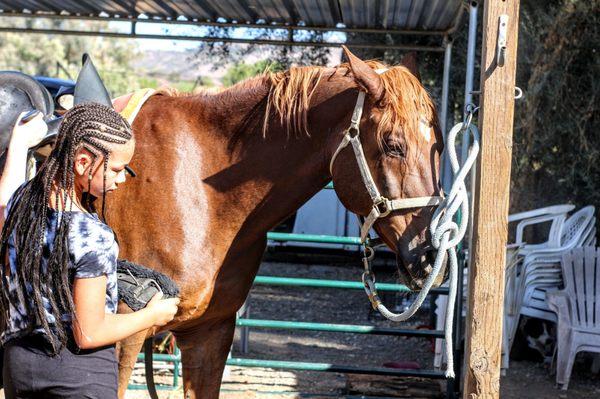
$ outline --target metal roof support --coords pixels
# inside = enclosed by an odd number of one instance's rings
[[[444,48],[445,46],[444,54],[443,75],[440,114],[440,127],[444,138],[444,142],[446,142],[448,115],[449,82],[450,78],[452,47],[452,38],[448,36],[444,40]],[[446,152],[444,152],[442,167],[442,186],[445,192],[449,192],[452,182],[452,172],[450,160],[446,155]]]
[[[285,29],[330,32],[357,33],[366,33],[386,35],[388,34],[397,35],[434,36],[445,36],[451,31],[455,30],[455,25],[447,30],[407,30],[364,28],[351,28],[316,26],[306,26],[279,24],[268,24],[217,22],[209,21],[147,18],[112,16],[81,15],[65,14],[0,12],[0,17],[42,18],[53,19],[67,19],[101,21],[125,21],[129,22],[134,21],[142,23],[157,23],[179,25],[206,26],[227,28],[228,27],[251,28],[273,30]]]
[[[477,43],[477,25],[478,5],[478,1],[471,1],[469,5],[469,23],[468,32],[467,55],[465,81],[465,86],[464,103],[465,107],[473,103],[473,96],[474,92],[473,87],[475,63],[475,52]],[[466,159],[468,150],[470,143],[470,136],[466,135],[462,145],[461,160]]]
[[[469,104],[473,104],[474,85],[475,55],[477,41],[478,1],[472,0],[469,5],[469,19],[466,66],[464,103],[465,107]],[[470,184],[468,188],[468,193],[471,203],[470,209],[474,209],[474,195],[473,191],[476,186],[477,164],[473,164],[470,174]],[[462,137],[461,161],[467,159],[470,143],[470,135],[467,134]],[[470,220],[467,226],[467,247],[470,251],[472,247],[473,229],[472,231],[473,221],[473,216],[474,212],[471,212],[469,216]],[[470,255],[467,259],[467,268],[470,268],[471,262]]]
[[[0,27],[0,32],[32,33],[45,34],[54,34],[84,36],[95,36],[119,38],[142,39],[154,39],[177,40],[208,42],[227,42],[232,43],[255,44],[313,47],[340,47],[341,45],[348,44],[355,48],[388,49],[411,51],[440,52],[444,51],[444,47],[439,46],[405,45],[371,44],[372,43],[349,43],[319,42],[279,40],[228,38],[200,36],[190,36],[126,33],[95,31],[64,30],[56,29],[39,29],[4,27]]]

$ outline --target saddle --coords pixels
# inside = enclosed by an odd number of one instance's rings
[[[56,135],[60,121],[59,119],[54,118],[54,100],[46,88],[39,83],[32,77],[23,73],[15,71],[0,71],[0,152],[5,151],[9,144],[10,138],[14,127],[20,114],[25,111],[30,111],[36,109],[42,113],[48,126],[48,132],[45,139]]]
[[[124,301],[132,310],[137,311],[145,307],[155,294],[159,292],[163,292],[163,298],[171,298],[179,296],[179,289],[174,281],[166,275],[138,264],[121,259],[117,261],[118,296],[120,300]]]
[[[17,71],[0,71],[0,152],[4,151],[8,146],[14,125],[22,112],[36,109],[42,113],[48,126],[48,132],[42,142],[36,146],[35,150],[53,143],[57,134],[62,118],[54,116],[55,103],[49,91],[33,77]],[[74,90],[74,105],[86,102],[96,102],[112,107],[110,97],[89,55],[85,53],[82,58],[82,67],[77,79]],[[61,95],[60,90],[56,97]]]

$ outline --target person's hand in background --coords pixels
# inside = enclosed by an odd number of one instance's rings
[[[13,128],[9,146],[6,152],[6,159],[0,180],[0,229],[3,225],[5,220],[5,210],[10,198],[20,185],[27,181],[26,170],[28,152],[30,148],[38,144],[45,136],[48,130],[48,127],[43,119],[43,114],[40,112],[27,122],[23,123],[22,119],[29,112],[22,112]]]
[[[43,119],[43,114],[40,112],[30,120],[26,122],[21,121],[28,112],[22,112],[20,115],[13,129],[9,146],[9,149],[16,147],[16,149],[28,149],[38,144],[47,135],[48,127]]]

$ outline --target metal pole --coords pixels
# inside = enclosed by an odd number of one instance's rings
[[[478,3],[477,1],[471,1],[469,7],[469,23],[468,34],[467,53],[464,102],[465,106],[473,102],[473,87],[475,63],[475,54],[477,38],[477,25]],[[466,136],[462,143],[461,160],[465,160],[468,155],[468,150],[470,143],[470,136]]]
[[[471,1],[469,7],[469,25],[468,32],[467,55],[465,83],[464,103],[465,107],[469,104],[473,103],[473,87],[475,64],[475,54],[477,42],[477,25],[478,1]],[[475,163],[470,172],[470,187],[468,187],[470,198],[470,209],[474,211],[474,191],[476,186],[477,164]],[[466,260],[466,266],[470,271],[471,259],[472,237],[473,211],[469,215],[467,235],[467,246],[469,254]],[[464,134],[463,139],[461,153],[461,161],[467,158],[470,142],[470,136]]]
[[[442,92],[440,116],[440,126],[444,137],[444,141],[446,141],[447,130],[448,108],[449,85],[451,62],[452,44],[452,40],[449,36],[444,39],[444,60],[443,73]],[[444,153],[442,168],[442,186],[445,192],[449,192],[452,184],[452,172],[450,160]]]
[[[463,275],[464,269],[470,270],[471,259],[473,212],[470,212],[467,230],[467,248],[469,252],[467,258],[460,262],[461,266],[459,273],[459,277],[458,296],[455,317],[454,343],[456,364],[459,364],[453,386],[454,392],[460,392],[462,377],[462,367],[463,359],[461,358],[459,348],[461,347],[462,323],[463,293],[465,289],[463,282]],[[473,103],[475,56],[477,41],[477,25],[478,1],[471,1],[469,4],[469,19],[466,66],[465,80],[464,107]],[[468,186],[470,198],[470,209],[474,210],[473,195],[473,190],[475,189],[476,167],[475,163],[470,172],[470,186]],[[462,135],[463,138],[460,158],[461,162],[467,158],[470,144],[470,135]]]

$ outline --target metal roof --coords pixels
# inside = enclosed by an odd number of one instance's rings
[[[173,21],[180,19],[202,23],[250,25],[255,24],[328,28],[349,30],[364,29],[399,31],[446,32],[454,27],[461,12],[462,0],[145,0],[45,0],[41,1],[29,0],[0,0],[0,15],[60,16],[103,17],[111,19],[137,19],[146,17],[166,21]]]

